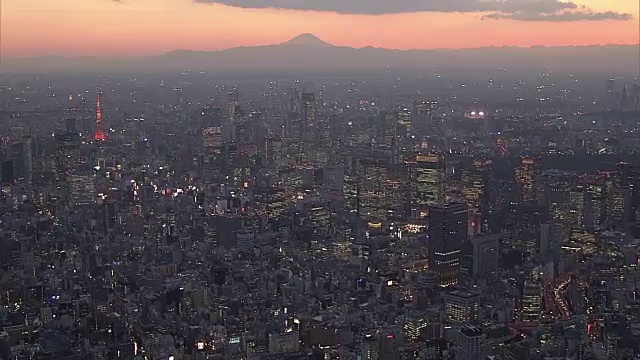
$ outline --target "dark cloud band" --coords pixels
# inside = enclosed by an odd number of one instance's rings
[[[490,13],[484,18],[493,19],[499,19],[557,21],[598,20],[625,20],[631,18],[630,14],[611,12],[594,12],[569,1],[555,0],[193,0],[198,3],[219,4],[241,8],[264,9],[264,8],[330,12],[346,14],[353,14],[376,15],[421,12],[461,12]]]

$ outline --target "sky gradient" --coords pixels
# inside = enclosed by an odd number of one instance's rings
[[[512,45],[519,46],[550,45],[638,44],[638,0],[575,0],[571,3],[558,0],[506,0],[513,7],[506,7],[499,2],[493,7],[487,5],[496,0],[411,0],[351,0],[280,0],[278,4],[295,10],[270,8],[267,0],[2,0],[1,42],[2,58],[49,55],[130,56],[154,55],[177,49],[200,50],[214,50],[240,46],[265,45],[283,42],[301,33],[312,33],[330,43],[355,47],[371,46],[399,49],[463,48]],[[392,2],[401,3],[403,7],[386,6]],[[361,5],[344,7],[350,1]],[[455,5],[440,9],[441,4]],[[318,3],[325,7],[318,11]]]

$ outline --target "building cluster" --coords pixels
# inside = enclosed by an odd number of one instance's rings
[[[637,110],[630,99],[639,91],[616,93],[616,83],[607,82],[606,104],[585,103],[574,113],[556,113],[564,98],[508,102],[490,108],[455,96],[385,100],[362,94],[364,83],[351,82],[343,88],[271,82],[265,87],[206,85],[216,95],[198,98],[200,83],[190,78],[159,86],[131,79],[133,90],[116,81],[103,83],[98,91],[74,89],[68,100],[63,88],[33,86],[17,95],[21,87],[3,88],[15,100],[7,101],[12,123],[2,125],[0,228],[0,359],[238,359],[399,360],[631,359],[640,355],[640,268],[640,167],[634,165]],[[28,108],[41,93],[48,94],[35,109]],[[614,130],[605,130],[604,119],[618,122]],[[32,101],[13,101],[28,96]]]

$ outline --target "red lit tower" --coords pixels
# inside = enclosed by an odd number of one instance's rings
[[[102,120],[101,102],[100,91],[98,91],[97,99],[96,122],[95,130],[94,135],[94,141],[104,141],[106,140],[106,136],[103,129]]]

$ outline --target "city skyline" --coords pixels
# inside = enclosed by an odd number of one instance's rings
[[[465,0],[443,3],[431,1],[407,1],[399,5],[381,0],[369,2],[363,7],[360,2],[345,3],[337,1],[313,2],[280,1],[276,3],[281,9],[270,7],[269,1],[255,2],[232,0],[210,1],[174,0],[87,0],[82,2],[67,0],[7,0],[2,5],[2,54],[4,58],[54,55],[107,57],[114,56],[134,57],[159,54],[177,49],[196,50],[216,50],[234,47],[277,44],[303,33],[312,33],[330,43],[341,46],[360,47],[370,46],[395,49],[471,48],[493,46],[554,46],[608,44],[638,44],[637,3],[629,0],[616,1],[584,0],[565,2],[554,0],[511,0],[506,2]]]

